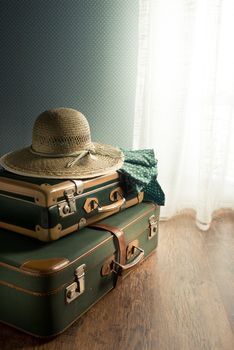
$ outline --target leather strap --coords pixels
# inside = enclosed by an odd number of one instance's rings
[[[120,229],[116,227],[106,224],[102,224],[96,223],[88,226],[107,231],[111,232],[116,238],[118,243],[118,250],[119,254],[118,261],[121,265],[125,265],[126,261],[126,243],[124,235],[124,232]]]

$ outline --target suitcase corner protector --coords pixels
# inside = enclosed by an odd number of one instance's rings
[[[36,225],[35,229],[37,238],[42,241],[53,241],[59,239],[62,235],[62,225],[60,224],[58,224],[52,228],[43,228],[42,226],[38,225]]]
[[[47,259],[35,260],[30,260],[23,263],[20,267],[21,270],[23,270],[39,274],[39,275],[44,274],[52,273],[57,271],[61,269],[65,266],[71,262],[66,258],[51,258]]]

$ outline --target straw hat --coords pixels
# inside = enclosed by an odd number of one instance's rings
[[[119,149],[112,146],[93,142],[91,141],[90,128],[87,120],[84,115],[76,110],[69,108],[59,108],[46,111],[39,115],[34,124],[32,138],[32,145],[26,148],[9,153],[0,158],[0,163],[2,167],[11,172],[21,175],[33,177],[54,178],[72,178],[76,179],[89,178],[106,174],[119,169],[123,163],[123,153]]]

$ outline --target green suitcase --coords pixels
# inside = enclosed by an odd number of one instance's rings
[[[124,182],[121,175],[117,172],[87,180],[55,180],[20,176],[0,169],[0,227],[12,231],[44,241],[49,241],[57,239],[124,209],[139,203],[143,200],[143,191],[137,194],[128,192],[124,189]]]
[[[157,247],[158,235],[159,206],[152,203],[143,203],[116,214],[101,221],[94,227],[87,227],[80,231],[52,242],[46,243],[2,229],[0,231],[0,320],[21,330],[36,336],[45,337],[53,336],[62,332],[116,285],[125,276]]]

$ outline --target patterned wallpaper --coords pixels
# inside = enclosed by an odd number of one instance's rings
[[[125,147],[131,147],[134,108],[137,59],[138,1],[133,0],[5,0],[0,0],[0,154],[31,144],[31,131],[35,118],[43,111],[49,108],[62,107],[70,107],[80,110],[89,120],[93,140],[109,143]]]

